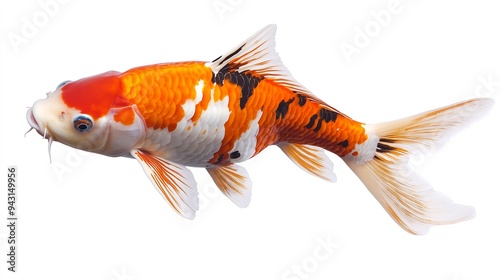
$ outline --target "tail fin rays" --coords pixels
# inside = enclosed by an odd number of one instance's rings
[[[490,110],[494,103],[492,99],[472,99],[403,119],[385,123],[366,126],[370,137],[378,138],[378,144],[372,159],[365,162],[359,162],[346,158],[346,162],[395,221],[405,230],[414,234],[425,234],[432,225],[450,224],[471,219],[476,215],[473,207],[453,203],[450,198],[432,189],[430,185],[413,171],[408,164],[409,157],[417,152],[425,153],[440,143],[444,142],[453,132],[481,116]]]

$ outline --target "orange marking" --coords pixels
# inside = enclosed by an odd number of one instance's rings
[[[123,86],[123,97],[137,105],[138,108],[145,120],[147,126],[156,129],[167,129],[171,131],[175,130],[179,121],[184,117],[185,113],[182,106],[187,100],[194,100],[196,96],[195,87],[201,79],[204,83],[202,100],[196,107],[195,113],[192,119],[195,123],[201,115],[202,111],[206,109],[210,100],[210,96],[212,72],[210,68],[206,67],[203,62],[185,62],[181,63],[174,63],[146,66],[131,69],[125,72],[120,76]]]
[[[326,108],[323,101],[314,99],[308,100],[303,106],[299,106],[299,100],[296,94],[287,88],[282,86],[271,80],[263,79],[255,89],[247,104],[247,107],[257,106],[257,108],[262,108],[263,114],[259,122],[259,132],[257,136],[257,145],[255,155],[269,145],[281,142],[286,142],[313,145],[323,148],[340,156],[344,156],[353,151],[355,145],[365,142],[367,137],[361,124],[339,113],[335,121],[322,122],[320,129],[316,132],[317,119],[312,128],[305,127],[309,122],[312,116],[318,113],[321,108]],[[289,105],[286,115],[282,118],[276,118],[276,110],[280,102],[290,100],[296,98]],[[347,139],[348,145],[345,147],[339,144]]]
[[[208,162],[213,163],[220,162],[221,160],[227,160],[229,157],[229,153],[234,147],[235,142],[241,137],[241,135],[249,129],[252,122],[257,116],[257,114],[260,109],[262,104],[251,103],[252,99],[251,97],[243,110],[240,107],[241,87],[231,83],[226,79],[223,86],[216,85],[214,91],[214,100],[216,95],[218,99],[222,99],[226,96],[229,96],[228,106],[230,111],[231,112],[227,121],[224,126],[225,128],[225,134],[219,150],[215,153],[213,158]],[[219,157],[223,154],[223,158]]]
[[[125,125],[130,125],[134,123],[135,115],[135,114],[132,108],[130,107],[128,107],[121,110],[116,114],[114,115],[114,119],[116,122],[120,122],[124,124]]]

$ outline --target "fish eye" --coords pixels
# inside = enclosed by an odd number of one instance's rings
[[[91,117],[87,115],[78,115],[73,121],[73,127],[78,131],[83,133],[91,130],[93,126],[93,121]]]
[[[68,81],[64,81],[59,84],[56,89],[58,89],[71,82],[70,80],[66,80]]]

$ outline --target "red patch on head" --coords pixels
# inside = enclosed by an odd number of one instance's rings
[[[108,114],[111,107],[119,95],[121,88],[121,84],[119,76],[120,72],[111,71],[105,73],[81,79],[67,84],[62,87],[62,98],[67,106],[81,111],[81,113],[90,115],[95,120]]]

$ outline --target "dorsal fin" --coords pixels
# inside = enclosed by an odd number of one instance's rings
[[[287,68],[283,65],[279,56],[275,50],[275,36],[277,27],[274,23],[263,28],[250,37],[245,41],[225,54],[212,61],[209,66],[213,71],[215,75],[220,73],[224,74],[234,72],[245,73],[249,73],[259,78],[272,79],[278,84],[284,86],[310,100],[320,104],[343,115],[343,114],[323,101],[316,97],[308,90],[293,78]]]

